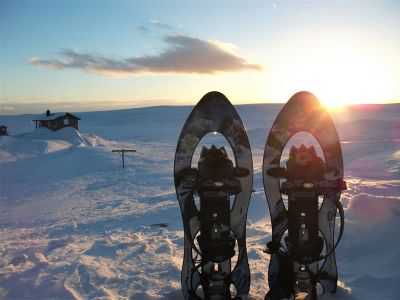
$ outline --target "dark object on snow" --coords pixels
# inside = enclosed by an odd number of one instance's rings
[[[152,224],[149,226],[154,227],[160,227],[165,228],[169,226],[167,223],[155,223],[157,224]]]
[[[56,131],[62,128],[67,127],[72,127],[78,130],[78,121],[82,119],[69,113],[50,113],[50,110],[47,110],[45,114],[41,117],[33,120],[35,123],[36,129],[43,127],[46,128]]]
[[[7,126],[3,125],[1,125],[0,128],[0,136],[8,136],[9,134],[9,132],[7,130]]]
[[[250,286],[250,274],[246,249],[246,225],[247,211],[252,189],[252,157],[248,138],[245,129],[239,116],[232,105],[224,95],[218,92],[210,92],[203,97],[190,114],[182,130],[176,150],[174,170],[175,186],[183,220],[184,230],[184,256],[181,277],[182,291],[185,299],[231,299],[230,286],[234,284],[238,296],[243,296],[248,294]],[[191,168],[192,158],[197,145],[204,136],[211,132],[219,132],[227,139],[232,148],[236,165],[230,160],[224,148],[213,145],[209,148],[203,147],[197,168]],[[200,199],[200,209],[197,208],[193,198],[196,193]],[[231,259],[237,254],[237,265],[231,265]],[[230,207],[230,199],[233,195],[235,199],[231,211]]]
[[[131,152],[136,152],[136,150],[130,149],[122,149],[118,150],[112,150],[112,152],[122,153],[122,165],[124,169],[125,166],[125,153],[128,152],[128,153]]]
[[[343,162],[342,153],[338,136],[332,121],[325,109],[321,107],[318,101],[310,92],[299,92],[292,97],[282,109],[271,128],[265,148],[263,166],[263,181],[271,216],[272,228],[272,241],[268,243],[266,252],[271,254],[269,269],[269,282],[270,290],[264,298],[273,300],[295,295],[296,299],[304,296],[311,300],[317,299],[316,286],[318,281],[325,292],[336,293],[338,275],[334,251],[343,234],[344,218],[343,209],[339,200],[341,193],[346,187],[343,177]],[[298,132],[307,132],[313,135],[320,144],[325,158],[325,162],[319,157],[312,146],[308,148],[302,144],[298,147],[292,147],[285,168],[280,167],[280,162],[283,149],[291,137]],[[335,243],[334,237],[335,223],[337,210],[340,216],[340,232]],[[286,194],[288,198],[288,209],[284,206],[282,194]],[[319,196],[323,196],[323,200],[320,210],[318,204]],[[287,235],[284,239],[287,248],[283,246],[282,238],[287,230]],[[279,180],[286,180],[282,184]]]

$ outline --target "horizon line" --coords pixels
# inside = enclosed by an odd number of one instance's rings
[[[83,113],[98,112],[117,111],[139,109],[147,108],[168,107],[193,107],[197,104],[178,104],[174,103],[170,104],[149,105],[126,107],[118,107],[114,108],[110,107],[101,107],[101,105],[96,108],[96,101],[92,105],[88,104],[81,110],[76,110],[77,107],[73,108],[71,102],[62,102],[58,103],[55,103],[54,107],[61,106],[59,108],[66,107],[62,109],[51,109],[48,104],[40,103],[26,103],[16,104],[16,105],[20,106],[30,105],[47,107],[42,111],[35,109],[30,112],[23,112],[31,109],[13,109],[15,110],[4,109],[4,107],[11,106],[16,106],[12,104],[6,104],[0,105],[0,116],[7,116],[30,115],[35,115],[44,113],[47,108],[55,112],[64,112]],[[326,109],[330,110],[334,110],[347,107],[361,106],[394,105],[399,105],[400,101],[396,102],[374,103],[353,103],[342,105],[336,107],[332,107],[328,106],[322,102],[321,103]],[[282,102],[277,102],[265,102],[243,103],[231,103],[235,106],[267,105],[283,105],[288,101]],[[104,103],[103,101],[99,101],[97,104]]]

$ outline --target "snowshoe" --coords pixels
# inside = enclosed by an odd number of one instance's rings
[[[182,291],[185,299],[229,299],[247,295],[250,287],[250,274],[246,249],[246,224],[247,212],[251,194],[253,177],[251,152],[248,138],[245,129],[239,116],[232,105],[224,95],[218,92],[210,92],[203,97],[190,114],[181,132],[176,150],[174,172],[175,186],[182,216],[184,231],[184,256],[181,277]],[[213,145],[209,148],[203,147],[196,169],[191,167],[192,159],[197,145],[204,136],[211,132],[217,132],[222,134],[231,145],[234,157],[234,163],[229,159],[225,148]],[[196,207],[194,200],[196,194],[200,199],[200,208]],[[230,206],[230,196],[236,197],[231,210]],[[230,289],[233,284],[236,290],[236,295],[231,295]],[[236,265],[232,266],[231,260],[237,255]]]
[[[343,209],[339,200],[342,190],[346,189],[346,185],[343,179],[343,159],[338,135],[331,119],[325,109],[321,107],[318,101],[310,92],[298,92],[284,106],[273,124],[268,137],[264,153],[263,170],[263,181],[271,217],[272,227],[272,241],[267,244],[267,252],[271,254],[271,260],[268,273],[270,290],[265,299],[280,299],[291,292],[295,299],[317,299],[316,286],[318,282],[325,292],[332,293],[336,291],[338,275],[334,251],[343,234],[344,218]],[[281,167],[280,163],[283,150],[291,137],[298,132],[307,132],[314,136],[321,146],[325,161],[317,155],[315,148],[302,145],[292,147],[285,167]],[[334,242],[334,233],[337,210],[340,216],[340,230],[338,238]],[[284,205],[282,194],[287,195],[288,207]],[[323,201],[319,209],[318,196],[323,196]],[[286,231],[288,236],[284,237]],[[292,267],[292,271],[287,270]],[[282,275],[287,272],[287,276]]]

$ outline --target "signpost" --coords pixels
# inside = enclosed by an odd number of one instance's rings
[[[112,152],[115,152],[122,153],[122,165],[124,169],[125,166],[125,160],[124,158],[125,152],[136,152],[136,150],[128,149],[122,149],[118,150],[112,150]]]

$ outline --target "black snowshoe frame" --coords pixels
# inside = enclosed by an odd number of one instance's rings
[[[310,299],[316,299],[315,287],[318,281],[325,292],[332,293],[336,291],[338,275],[334,251],[343,234],[344,216],[343,209],[339,201],[342,190],[346,188],[343,179],[343,158],[338,135],[331,119],[325,109],[321,107],[318,101],[310,92],[298,92],[286,104],[278,115],[269,134],[264,152],[263,171],[264,188],[267,199],[271,217],[272,229],[272,241],[267,244],[267,252],[271,254],[271,258],[268,271],[270,292],[266,295],[266,299],[280,299],[301,292],[310,294]],[[329,173],[331,178],[327,179],[310,176],[302,179],[301,175],[308,176],[306,171],[297,178],[292,177],[289,170],[280,167],[281,155],[289,139],[298,132],[307,132],[314,136],[322,148],[325,160],[324,166],[325,173]],[[299,246],[295,240],[301,235],[292,233],[306,228],[311,225],[312,237],[308,244],[309,257],[304,251],[307,247]],[[337,211],[339,211],[341,226],[339,236],[335,243],[334,231]],[[315,157],[315,149],[305,149],[303,144],[299,149],[292,149],[293,153],[306,150]],[[289,209],[285,208],[282,197],[282,193],[288,195]],[[281,240],[288,229],[289,233],[285,240],[287,247],[292,249],[285,249]],[[318,195],[323,195],[323,201],[318,210]],[[320,255],[324,244],[326,253]],[[310,222],[306,217],[311,217],[316,219]],[[284,183],[280,184],[280,179],[287,179]],[[323,237],[318,236],[319,231]],[[320,260],[322,265],[317,265]]]
[[[203,97],[190,114],[183,128],[177,145],[174,168],[175,187],[181,211],[184,229],[184,256],[181,277],[182,291],[185,299],[197,299],[196,289],[202,287],[205,298],[218,295],[224,299],[229,298],[229,290],[231,283],[236,287],[237,296],[247,295],[250,287],[250,273],[246,249],[246,224],[247,212],[252,190],[253,174],[252,158],[249,141],[241,119],[232,105],[224,95],[218,92],[210,92]],[[231,146],[234,156],[236,167],[231,175],[207,179],[202,178],[199,170],[191,168],[192,158],[195,150],[202,137],[211,132],[217,132],[223,135]],[[217,238],[208,237],[207,234],[214,225],[226,229],[215,232]],[[231,260],[234,254],[235,239],[238,249],[236,265],[232,269]],[[200,212],[195,205],[194,198],[195,193],[200,194]],[[230,212],[229,195],[235,195],[234,203]],[[200,231],[197,241],[200,249],[196,246],[195,239]],[[217,225],[213,224],[214,216],[218,219]],[[212,151],[206,149],[202,151]]]

